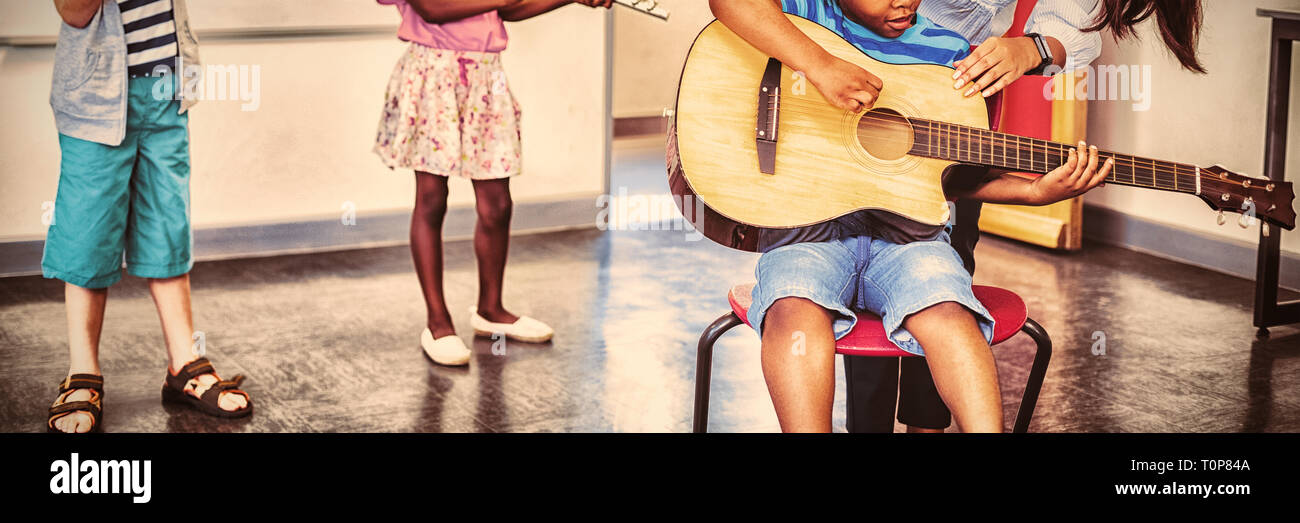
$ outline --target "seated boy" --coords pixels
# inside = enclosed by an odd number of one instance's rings
[[[849,333],[857,320],[853,310],[867,310],[880,316],[891,341],[904,351],[925,356],[939,393],[964,432],[1002,432],[1003,420],[996,370],[989,345],[994,321],[973,294],[971,279],[949,241],[950,227],[929,227],[883,211],[859,211],[820,225],[765,235],[759,241],[763,254],[758,263],[749,320],[762,337],[762,368],[783,432],[829,432],[833,399],[835,340]],[[710,0],[712,11],[719,20],[757,48],[803,74],[828,101],[845,110],[860,111],[872,106],[884,84],[878,77],[825,51],[787,19],[782,11],[805,17],[832,30],[875,59],[893,63],[936,63],[949,66],[969,53],[969,43],[957,33],[942,28],[916,14],[919,0],[734,0]],[[945,181],[948,196],[998,203],[1042,205],[1077,196],[1100,184],[1111,171],[1111,160],[1099,169],[1097,151],[1080,143],[1065,165],[1033,181],[1006,175]],[[906,85],[889,85],[890,89],[906,89]]]

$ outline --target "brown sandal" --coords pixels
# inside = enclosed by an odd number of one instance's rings
[[[62,381],[59,386],[59,394],[54,403],[50,408],[47,428],[49,433],[65,433],[54,426],[58,419],[75,412],[86,412],[90,414],[92,421],[90,432],[100,432],[102,419],[103,383],[103,376],[91,374],[73,374]],[[66,402],[69,396],[76,391],[82,389],[90,390],[92,397],[88,400]]]
[[[253,410],[253,403],[248,394],[237,387],[244,379],[244,375],[236,375],[232,380],[219,380],[197,397],[189,393],[189,382],[204,374],[211,374],[217,376],[211,362],[205,358],[201,357],[187,364],[175,375],[171,374],[169,368],[162,391],[163,401],[185,403],[208,415],[225,418],[235,418],[250,415]],[[247,404],[242,408],[231,411],[220,408],[219,399],[223,391],[243,395]]]

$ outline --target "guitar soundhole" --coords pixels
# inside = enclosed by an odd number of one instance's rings
[[[881,160],[897,160],[906,156],[912,148],[914,133],[909,121],[898,113],[890,109],[878,108],[867,112],[860,119],[857,126],[857,133],[858,141],[871,156]]]

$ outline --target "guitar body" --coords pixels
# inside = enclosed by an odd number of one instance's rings
[[[680,195],[692,195],[723,219],[755,228],[789,228],[821,223],[861,209],[884,209],[925,224],[940,225],[948,220],[948,208],[941,184],[944,171],[956,162],[913,156],[885,158],[868,151],[858,140],[857,123],[861,114],[849,113],[830,104],[808,81],[785,66],[781,73],[781,109],[774,175],[760,173],[754,128],[758,115],[757,90],[769,58],[717,21],[707,26],[695,41],[683,70],[675,114],[675,134],[686,190],[674,190]],[[899,65],[877,62],[831,31],[809,20],[791,15],[790,19],[816,42],[837,57],[856,64],[883,78],[885,86],[874,108],[891,110],[906,117],[940,117],[949,122],[988,129],[987,109],[981,97],[966,98],[951,87],[952,68],[927,64]]]
[[[762,230],[795,228],[822,223],[863,209],[883,210],[926,225],[942,225],[950,218],[942,183],[946,172],[955,165],[969,165],[1018,172],[1046,173],[1064,163],[1074,146],[990,131],[984,98],[963,96],[952,87],[952,67],[923,64],[896,65],[875,61],[834,32],[804,18],[786,15],[797,27],[831,54],[874,73],[884,81],[884,88],[870,111],[849,112],[834,107],[803,76],[769,58],[719,22],[710,23],[695,40],[683,68],[674,119],[668,135],[667,162],[670,187],[685,218],[709,239],[738,250],[757,251]],[[1294,193],[1291,182],[1244,177],[1217,166],[1207,168],[1102,151],[1100,156],[1116,160],[1107,183],[1195,195],[1217,211],[1243,213],[1243,225],[1257,218],[1289,230],[1295,228]]]

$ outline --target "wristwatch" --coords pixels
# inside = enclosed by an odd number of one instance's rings
[[[1046,40],[1039,33],[1027,33],[1024,36],[1032,39],[1036,47],[1041,58],[1040,64],[1035,68],[1025,73],[1027,75],[1043,75],[1048,66],[1052,65],[1054,61],[1050,48]]]

